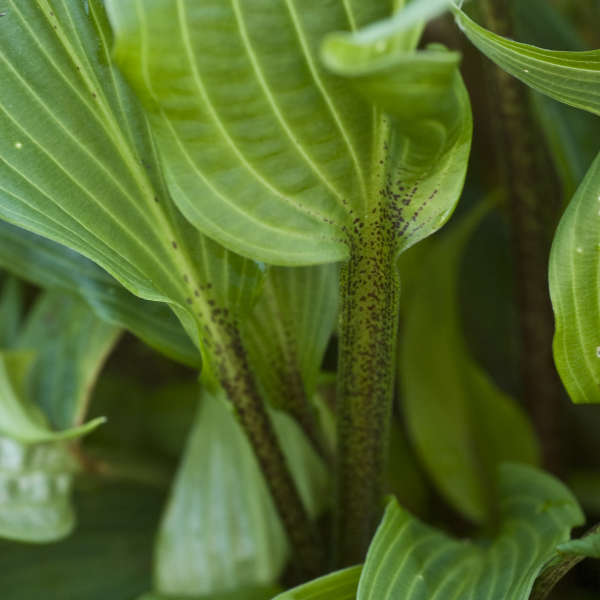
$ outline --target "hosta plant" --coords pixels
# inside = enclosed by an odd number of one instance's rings
[[[0,583],[9,598],[267,599],[316,598],[543,600],[579,560],[599,556],[597,533],[572,538],[572,530],[600,510],[584,490],[599,484],[593,421],[561,402],[562,390],[550,359],[551,313],[545,285],[547,269],[556,321],[555,365],[573,403],[598,402],[600,339],[597,333],[600,176],[596,160],[580,183],[589,153],[585,136],[596,126],[578,113],[526,92],[507,73],[561,103],[598,114],[598,52],[546,50],[498,35],[521,31],[556,44],[582,44],[583,31],[552,7],[486,0],[466,5],[445,0],[306,0],[4,0],[0,7],[0,325],[0,528],[10,565]],[[476,92],[486,79],[472,67],[479,56],[466,40],[504,69],[484,64],[491,92],[487,105]],[[554,232],[561,201],[543,203],[546,185],[572,198]],[[28,580],[19,565],[40,563],[39,556],[50,566]],[[587,461],[565,454],[569,440],[578,437]],[[472,115],[493,142],[483,151]],[[462,196],[461,215],[440,235]],[[81,506],[81,527],[69,538],[75,524],[75,506]],[[512,269],[506,255],[508,230],[514,250]],[[496,169],[492,146],[505,162]]]

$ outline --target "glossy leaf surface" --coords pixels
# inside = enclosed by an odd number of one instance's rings
[[[549,277],[551,297],[554,309],[556,324],[554,343],[555,362],[562,380],[572,400],[577,403],[600,402],[600,285],[598,281],[600,266],[600,156],[594,162],[562,218],[556,232],[551,252]]]
[[[183,594],[195,596],[233,592],[240,588],[271,584],[279,575],[288,557],[288,542],[263,478],[247,439],[227,405],[222,393],[217,396],[204,391],[196,422],[158,535],[155,562],[155,590],[165,596]],[[308,509],[314,515],[322,505],[327,482],[323,468],[304,440],[296,425],[283,415],[276,415],[275,425],[291,468]]]
[[[415,54],[419,28],[406,30],[406,22],[393,18],[366,41],[357,34],[337,34],[320,43],[332,31],[353,31],[390,15],[392,7],[382,3],[347,2],[299,4],[295,1],[205,2],[156,0],[124,3],[110,0],[106,5],[115,30],[115,58],[150,112],[170,190],[180,209],[196,227],[235,251],[273,264],[296,265],[343,260],[374,212],[386,210],[385,226],[400,250],[441,226],[453,208],[462,185],[470,143],[471,123],[468,99],[458,73],[458,56],[440,49]]]
[[[535,579],[548,560],[553,557],[556,545],[568,539],[572,527],[581,524],[583,516],[573,496],[559,481],[533,468],[514,465],[505,465],[500,468],[499,489],[501,527],[494,539],[479,543],[467,540],[455,540],[412,517],[393,500],[389,503],[383,520],[370,547],[361,578],[357,596],[358,600],[426,599],[451,600],[458,598],[469,600],[527,600]]]
[[[497,465],[505,461],[538,462],[538,449],[534,434],[526,416],[513,399],[499,389],[486,373],[477,365],[466,346],[460,322],[458,287],[460,262],[466,243],[488,208],[482,204],[442,238],[431,244],[431,249],[419,265],[419,274],[409,292],[404,311],[405,323],[402,337],[399,382],[401,386],[403,407],[409,433],[428,473],[443,494],[457,510],[470,519],[480,522],[492,518],[495,492],[494,487]]]

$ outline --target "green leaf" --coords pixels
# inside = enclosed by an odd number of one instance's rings
[[[1,24],[3,33],[0,39],[0,78],[3,82],[0,98],[0,218],[64,244],[96,262],[136,295],[145,299],[169,303],[193,341],[204,349],[227,345],[226,324],[217,321],[231,321],[249,303],[262,274],[257,265],[232,255],[198,234],[175,209],[164,186],[151,134],[144,114],[110,59],[111,34],[101,1],[69,2],[62,0],[9,0]],[[216,318],[214,310],[230,310],[229,318]]]
[[[76,299],[57,292],[46,292],[37,302],[19,336],[16,347],[24,351],[29,350],[35,353],[35,358],[26,383],[26,393],[42,410],[54,429],[65,429],[83,422],[87,409],[90,393],[100,370],[108,354],[114,346],[121,332],[119,328],[97,318],[87,305]]]
[[[469,102],[458,72],[458,55],[438,49],[420,53],[414,52],[418,38],[408,8],[367,34],[335,34],[322,41],[331,31],[352,31],[390,16],[385,3],[348,1],[332,3],[258,0],[225,3],[215,0],[205,2],[158,0],[126,2],[107,0],[107,7],[115,32],[115,58],[149,111],[167,180],[175,202],[194,226],[236,252],[278,265],[303,265],[345,260],[353,244],[361,244],[361,228],[380,210],[392,243],[402,250],[441,226],[452,211],[462,187],[470,144],[471,122]]]
[[[419,266],[419,274],[405,304],[405,322],[400,351],[400,381],[404,412],[409,433],[427,471],[438,488],[457,510],[473,521],[482,522],[493,517],[495,494],[494,486],[497,465],[505,461],[536,463],[538,459],[538,448],[532,428],[524,413],[511,397],[500,390],[470,355],[461,331],[458,291],[460,261],[467,241],[489,206],[481,204],[444,237],[436,241]]]
[[[578,403],[600,402],[600,338],[598,330],[600,288],[597,281],[600,256],[600,241],[598,225],[600,221],[600,156],[595,160],[561,219],[555,235],[550,258],[549,274],[550,292],[555,315],[556,327],[554,342],[554,358],[559,374],[573,402]]]
[[[541,125],[558,173],[563,185],[565,198],[570,199],[584,176],[598,149],[597,141],[600,134],[600,121],[593,115],[558,102],[544,95],[532,92],[532,105]],[[535,45],[564,50],[584,50],[585,46],[578,33],[559,11],[555,7],[544,0],[531,0],[524,2],[514,0],[513,7],[515,25],[519,38]]]
[[[151,562],[152,538],[165,496],[150,487],[112,484],[77,493],[76,502],[80,510],[80,523],[74,534],[64,541],[47,546],[36,547],[12,542],[0,542],[0,568],[2,572],[2,593],[12,600],[30,600],[35,597],[50,600],[82,599],[89,600],[132,600],[151,586]]]
[[[26,381],[33,362],[33,356],[28,353],[0,353],[0,433],[15,439],[23,443],[35,443],[56,441],[70,439],[87,434],[104,422],[104,418],[97,418],[83,425],[54,432],[48,425],[46,418],[38,407],[26,394]]]
[[[216,396],[204,390],[198,415],[158,534],[155,559],[155,588],[158,593],[168,595],[203,595],[233,592],[240,588],[270,584],[277,579],[288,558],[288,542],[263,477],[247,439],[227,405],[222,391]],[[294,423],[283,415],[277,415],[274,424],[308,510],[314,515],[320,507],[327,484],[326,474]]]
[[[562,51],[548,50],[510,40],[493,33],[478,25],[462,11],[455,8],[456,19],[459,26],[474,45],[491,60],[503,69],[534,89],[561,102],[600,115],[600,96],[598,92],[600,85],[600,51]]]
[[[17,276],[41,287],[61,291],[79,297],[91,307],[99,317],[110,323],[130,331],[150,346],[177,361],[190,366],[199,367],[201,362],[199,353],[168,306],[162,303],[145,301],[133,295],[107,273],[89,260],[66,247],[4,222],[0,221],[0,266]]]
[[[312,399],[314,395],[324,353],[336,325],[338,302],[338,270],[336,265],[323,265],[311,267],[285,268],[274,267],[269,270],[259,298],[249,318],[241,324],[242,339],[247,350],[250,365],[262,389],[262,396],[274,406],[287,412],[294,417],[319,448],[323,447]]]
[[[571,528],[582,523],[584,517],[573,496],[558,480],[530,467],[510,465],[500,467],[499,488],[501,526],[494,539],[480,543],[467,540],[455,540],[412,517],[393,500],[389,503],[382,522],[370,547],[361,577],[357,596],[358,600],[419,599],[451,600],[457,598],[468,598],[480,600],[526,600],[536,578],[548,560],[552,558],[556,545],[568,539]]]
[[[277,596],[272,600],[355,600],[359,580],[362,569],[362,565],[360,565],[332,573],[285,592]]]
[[[71,503],[71,491],[73,474],[76,467],[74,460],[63,444],[58,443],[27,445],[8,437],[0,436],[0,537],[29,542],[42,543],[55,541],[68,535],[74,527],[75,517]],[[2,589],[6,590],[4,577]]]
[[[0,348],[5,349],[10,348],[16,340],[21,322],[24,305],[23,307],[22,287],[18,280],[13,277],[8,277],[2,281],[2,288],[0,296]]]

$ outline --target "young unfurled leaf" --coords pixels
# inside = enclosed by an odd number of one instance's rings
[[[362,569],[362,564],[329,574],[276,596],[273,600],[355,600],[360,576]]]
[[[67,247],[4,222],[0,222],[0,266],[7,271],[40,287],[63,292],[80,298],[103,320],[130,331],[150,346],[177,361],[190,366],[199,367],[201,363],[200,354],[183,329],[180,323],[167,305],[157,302],[145,301],[129,292],[111,276],[91,261]]]
[[[183,213],[200,230],[237,252],[276,264],[297,265],[346,259],[353,244],[361,244],[361,229],[379,219],[384,241],[400,251],[441,226],[451,213],[462,187],[470,145],[471,119],[468,98],[458,71],[458,55],[439,49],[414,53],[418,37],[399,16],[379,25],[365,38],[359,33],[326,37],[331,32],[357,29],[389,16],[389,8],[378,2],[309,3],[244,1],[236,0],[230,3],[157,0],[128,2],[108,0],[107,9],[115,30],[115,58],[149,111],[171,194]]]
[[[181,594],[195,596],[233,592],[240,588],[271,584],[277,579],[288,557],[288,546],[285,534],[249,443],[226,403],[222,392],[217,395],[205,391],[202,396],[199,412],[158,534],[155,561],[155,587],[157,593],[167,596]],[[274,422],[283,447],[308,509],[314,516],[322,505],[327,480],[323,467],[307,445],[296,425],[284,415],[275,415]]]
[[[384,518],[370,547],[360,580],[357,600],[413,600],[422,599],[451,600],[457,598],[470,598],[480,600],[526,600],[538,575],[546,563],[553,557],[557,544],[568,540],[571,528],[582,523],[583,515],[573,496],[558,480],[530,467],[510,465],[500,467],[499,492],[501,526],[495,537],[488,541],[455,540],[412,517],[393,500],[389,503]]]
[[[499,66],[534,89],[564,103],[600,115],[600,50],[588,51],[562,51],[548,50],[510,40],[493,33],[480,26],[459,9],[455,8],[457,23],[474,45]]]
[[[556,330],[554,342],[554,355],[556,365],[562,380],[572,400],[577,403],[600,402],[600,331],[598,327],[598,318],[600,303],[600,287],[598,283],[598,271],[600,264],[600,157],[597,157],[563,216],[556,232],[551,252],[549,278],[551,295],[556,321]]]
[[[482,204],[445,236],[431,244],[429,251],[418,265],[419,276],[414,279],[405,304],[399,378],[402,391],[402,403],[409,433],[427,471],[439,489],[458,511],[474,521],[480,522],[490,519],[494,513],[496,469],[499,463],[506,461],[537,463],[538,448],[532,428],[525,415],[513,399],[499,389],[475,362],[468,350],[462,334],[459,313],[458,283],[460,262],[468,239],[488,208]]]

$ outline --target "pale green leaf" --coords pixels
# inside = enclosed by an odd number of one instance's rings
[[[0,434],[11,437],[23,443],[35,443],[56,441],[75,438],[87,434],[105,421],[102,417],[94,419],[86,424],[54,432],[49,426],[46,417],[31,399],[27,396],[26,385],[27,377],[32,366],[33,357],[30,353],[18,352],[0,354]]]
[[[483,370],[476,364],[467,347],[461,329],[458,294],[459,268],[466,243],[488,208],[487,204],[482,204],[445,236],[433,243],[429,252],[418,266],[419,271],[405,305],[403,334],[401,343],[399,381],[402,391],[402,402],[409,434],[428,473],[443,494],[460,513],[477,522],[488,520],[493,516],[495,493],[494,487],[497,465],[505,461],[535,463],[538,459],[538,448],[532,428],[525,414],[512,398],[500,390]]]
[[[205,2],[158,0],[128,2],[106,1],[115,32],[115,58],[149,111],[171,194],[182,211],[196,227],[233,250],[273,264],[298,265],[338,261],[348,257],[350,247],[361,242],[361,228],[379,211],[383,216],[383,227],[402,250],[442,225],[454,207],[463,182],[470,144],[471,124],[469,102],[458,72],[458,55],[440,50],[414,53],[418,38],[412,26],[431,11],[420,1],[417,9],[406,8],[362,37],[359,28],[384,19],[404,3],[343,1],[334,3],[260,0],[223,2],[212,0]],[[356,32],[329,36],[321,49],[324,36],[336,31]]]
[[[568,539],[571,528],[582,523],[584,517],[573,496],[558,480],[530,467],[510,465],[500,467],[499,490],[501,527],[493,539],[480,541],[456,540],[414,518],[393,500],[389,503],[382,522],[370,547],[361,577],[357,596],[357,600],[456,600],[527,600],[535,580],[544,566],[554,555],[556,545]]]
[[[178,212],[165,189],[148,123],[136,100],[110,61],[111,34],[101,1],[71,2],[64,0],[9,0],[0,23],[0,80],[4,83],[0,92],[0,218],[61,243],[92,259],[139,297],[170,304],[193,341],[205,350],[228,344],[226,328],[239,308],[248,305],[261,276],[257,265],[234,256],[197,233]],[[215,317],[215,310],[230,310],[229,317]]]
[[[550,257],[549,277],[551,297],[555,315],[556,327],[554,342],[554,358],[559,374],[573,402],[580,403],[600,402],[600,286],[598,280],[600,265],[600,158],[597,157],[564,214],[556,231]]]
[[[338,278],[338,267],[332,264],[309,267],[285,268],[271,267],[265,279],[261,294],[250,316],[241,325],[242,339],[247,350],[250,365],[262,389],[262,396],[274,406],[283,410],[295,418],[322,454],[327,455],[312,399],[315,393],[317,380],[325,351],[337,322]]]
[[[198,415],[158,534],[155,559],[155,588],[158,593],[168,595],[205,595],[233,592],[240,588],[270,584],[277,579],[288,558],[288,542],[262,475],[248,441],[227,404],[222,392],[214,395],[204,390]],[[326,496],[326,475],[316,456],[311,452],[296,425],[283,415],[275,415],[274,424],[308,510],[315,516]]]
[[[41,543],[55,541],[68,535],[74,527],[75,518],[70,499],[73,475],[76,465],[66,447],[60,443],[27,445],[5,436],[0,436],[0,537],[29,542]]]
[[[24,351],[29,350],[35,354],[34,362],[27,378],[25,394],[39,406],[55,429],[65,429],[83,422],[87,409],[90,393],[104,361],[116,342],[121,332],[119,328],[98,318],[87,305],[75,298],[56,292],[47,292],[37,301],[20,334],[15,347]]]
[[[335,572],[322,577],[285,592],[277,596],[272,600],[355,600],[362,567],[361,565]]]
[[[145,301],[133,295],[97,265],[66,247],[4,222],[0,221],[0,266],[17,276],[41,287],[58,290],[77,296],[87,303],[99,317],[110,323],[128,330],[152,347],[177,361],[190,366],[199,367],[201,362],[199,353],[168,306],[162,303]]]
[[[508,39],[487,30],[476,23],[461,10],[455,9],[457,23],[474,45],[483,53],[503,69],[534,89],[561,102],[600,115],[600,51],[564,51],[548,50]]]

